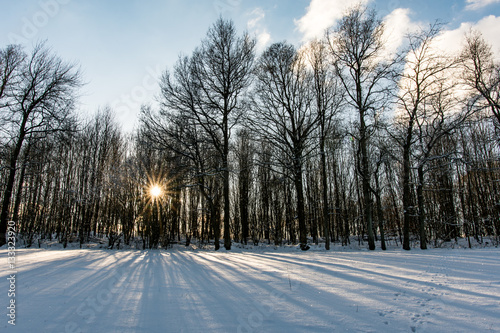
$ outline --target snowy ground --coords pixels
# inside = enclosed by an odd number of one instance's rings
[[[41,250],[21,249],[17,251],[16,298],[16,327],[8,325],[8,293],[7,250],[0,250],[0,261],[7,269],[1,269],[0,298],[2,311],[0,331],[15,332],[334,332],[500,332],[500,248],[482,249],[440,249],[403,251],[399,250],[381,251],[314,252],[254,251],[215,252],[201,250],[137,251],[81,250]]]

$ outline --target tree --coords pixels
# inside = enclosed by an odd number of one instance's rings
[[[328,137],[339,136],[335,133],[334,125],[337,124],[335,117],[339,112],[344,96],[336,76],[333,72],[329,62],[327,45],[322,41],[318,40],[314,40],[305,51],[309,61],[313,75],[315,106],[315,111],[318,117],[318,131],[320,156],[322,193],[323,209],[322,209],[325,243],[326,250],[330,250],[330,218],[328,192],[327,159],[325,146]]]
[[[436,81],[433,88],[434,92],[430,97],[425,100],[425,104],[421,109],[419,115],[416,119],[416,133],[415,154],[417,174],[417,185],[418,225],[422,250],[426,248],[426,215],[424,191],[425,183],[425,175],[429,170],[427,166],[429,162],[452,157],[458,152],[452,150],[441,153],[436,149],[446,138],[450,136],[467,120],[474,110],[466,101],[466,97],[454,77],[446,72],[448,79]]]
[[[349,11],[332,31],[328,32],[327,37],[333,59],[333,64],[337,75],[346,92],[347,102],[357,113],[359,121],[356,135],[354,135],[358,144],[358,171],[361,177],[364,214],[364,218],[368,233],[369,250],[375,250],[375,242],[373,228],[372,189],[370,184],[372,175],[369,146],[370,136],[373,129],[371,125],[382,109],[387,100],[390,84],[392,61],[388,61],[382,58],[382,53],[384,44],[383,35],[383,24],[376,16],[375,11],[359,5]]]
[[[288,170],[294,183],[297,197],[297,213],[299,224],[299,240],[302,250],[308,249],[307,240],[306,220],[304,203],[303,172],[304,160],[311,151],[310,142],[313,132],[316,128],[319,118],[312,108],[312,76],[307,72],[304,58],[298,53],[292,45],[284,43],[275,43],[264,52],[259,60],[257,68],[257,81],[253,104],[252,125],[260,137],[282,153],[286,157],[277,162],[286,170]]]
[[[191,116],[207,135],[211,143],[221,159],[220,170],[223,180],[224,216],[224,246],[228,251],[231,247],[230,222],[230,189],[229,150],[232,129],[239,123],[243,112],[242,97],[251,82],[251,72],[253,68],[255,41],[246,34],[240,37],[237,36],[234,23],[220,18],[208,31],[206,38],[202,41],[201,46],[194,51],[190,65],[192,84],[194,88],[192,99],[192,112]]]
[[[161,81],[162,97],[162,109],[158,115],[143,113],[143,124],[150,129],[146,132],[157,138],[152,142],[157,142],[163,147],[171,150],[191,161],[195,169],[195,176],[201,192],[209,204],[212,228],[215,232],[215,245],[217,250],[220,226],[218,224],[218,186],[212,181],[207,181],[207,177],[211,178],[215,174],[222,175],[224,204],[224,247],[229,250],[231,246],[230,223],[229,154],[231,131],[239,123],[243,112],[242,97],[250,83],[253,63],[255,42],[246,34],[238,38],[233,23],[219,19],[209,30],[206,38],[191,57],[180,57],[172,73],[166,72]],[[214,162],[214,156],[219,160]]]
[[[177,63],[174,69],[174,76],[178,79],[174,82],[170,81],[168,73],[164,75],[160,84],[162,89],[161,109],[157,112],[148,107],[143,107],[141,111],[141,134],[155,150],[171,153],[172,164],[177,166],[178,180],[184,179],[184,186],[188,188],[197,188],[207,202],[210,218],[210,225],[215,237],[215,250],[219,249],[220,224],[218,218],[218,185],[215,180],[220,161],[214,158],[216,154],[208,136],[197,122],[193,114],[197,110],[190,97],[194,92],[189,77],[189,58],[184,58]]]
[[[418,133],[415,133],[417,125],[424,115],[426,104],[434,97],[442,92],[439,88],[442,82],[447,79],[447,74],[454,65],[453,59],[433,47],[432,42],[441,30],[440,24],[434,24],[427,28],[408,36],[409,44],[405,54],[404,69],[399,77],[398,88],[396,92],[397,104],[397,113],[393,125],[392,136],[397,144],[402,148],[402,162],[403,168],[402,177],[403,199],[403,249],[410,250],[410,224],[412,217],[417,215],[412,199],[411,172],[413,168],[412,163],[412,153],[418,140]],[[420,245],[422,249],[426,248],[425,235],[423,231],[420,235]]]
[[[72,120],[72,113],[76,97],[76,89],[81,86],[80,73],[74,64],[66,63],[53,53],[45,44],[41,43],[35,46],[30,55],[26,57],[19,53],[20,49],[10,50],[11,55],[12,64],[17,64],[10,75],[2,77],[7,79],[6,88],[10,85],[10,89],[3,91],[1,114],[2,122],[7,130],[9,137],[13,144],[13,149],[10,155],[8,167],[9,171],[7,183],[3,196],[0,220],[0,245],[5,244],[5,235],[11,200],[17,168],[17,164],[23,145],[28,137],[33,136],[43,137],[59,131],[68,130]],[[4,62],[2,72],[8,72],[9,62]],[[9,46],[4,53],[9,55]]]
[[[237,144],[238,148],[236,153],[239,167],[238,180],[239,204],[239,214],[241,222],[241,233],[242,241],[246,246],[249,235],[249,217],[250,193],[252,181],[253,156],[254,152],[254,148],[251,142],[251,134],[246,128],[238,132],[238,137]]]
[[[496,119],[496,127],[500,126],[500,66],[494,62],[491,47],[484,39],[480,33],[473,30],[466,35],[466,43],[461,53],[460,57],[464,70],[464,77],[465,83],[479,94],[479,102],[483,102],[483,107],[489,108],[492,114]]]
[[[7,108],[12,101],[15,86],[19,83],[21,68],[25,60],[26,56],[21,47],[17,45],[10,45],[0,51],[0,109]]]

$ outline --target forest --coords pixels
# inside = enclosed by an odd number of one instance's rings
[[[0,246],[4,244],[8,223],[14,220],[18,237],[28,248],[48,240],[81,245],[103,239],[111,249],[130,244],[140,249],[167,248],[173,244],[203,244],[230,250],[233,244],[295,244],[305,251],[312,244],[323,244],[328,251],[332,243],[346,245],[354,241],[385,250],[388,242],[406,250],[463,238],[481,243],[486,239],[500,243],[500,69],[488,41],[474,29],[464,35],[461,51],[453,54],[436,46],[445,25],[437,22],[408,34],[402,48],[392,55],[386,48],[384,25],[374,9],[357,5],[324,34],[323,38],[298,46],[282,41],[273,44],[257,55],[255,37],[237,31],[233,22],[220,17],[209,29],[197,48],[189,55],[180,55],[175,65],[165,70],[159,81],[158,106],[142,105],[139,126],[133,133],[125,133],[116,120],[112,108],[104,106],[89,118],[78,110],[78,96],[84,83],[79,65],[62,60],[44,41],[27,50],[17,44],[0,48]]]

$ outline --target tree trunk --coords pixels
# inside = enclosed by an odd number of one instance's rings
[[[297,161],[296,164],[295,185],[297,194],[297,212],[299,224],[299,240],[300,246],[302,250],[308,250],[307,241],[307,232],[305,212],[304,199],[303,181],[302,176],[302,168],[299,161]]]
[[[219,250],[220,246],[220,226],[219,215],[218,217],[219,210],[215,204],[211,204],[210,213],[210,218],[212,229],[214,233],[214,239],[215,251]]]
[[[410,231],[410,223],[412,215],[410,211],[411,203],[410,173],[410,157],[409,144],[407,143],[403,149],[403,180],[402,178],[403,186],[403,212],[404,216],[403,225],[403,250],[410,250],[410,239],[409,235]]]
[[[379,183],[378,178],[378,177],[375,178],[376,184],[376,202],[377,214],[379,225],[381,244],[381,248],[382,250],[386,250],[385,238],[384,223],[384,216],[382,208]]]
[[[424,174],[423,167],[421,164],[418,168],[418,184],[417,189],[418,211],[419,228],[420,238],[420,248],[423,250],[427,249],[427,244],[425,228],[425,222],[424,199],[423,190],[424,178]]]
[[[11,201],[12,193],[14,185],[16,172],[17,162],[25,136],[24,129],[26,122],[26,117],[23,121],[20,134],[13,152],[12,153],[9,165],[9,174],[5,191],[3,196],[4,198],[2,205],[2,209],[0,217],[0,246],[6,244],[7,223],[9,215],[9,209]]]
[[[227,112],[224,116],[224,128],[223,167],[223,180],[224,212],[224,246],[226,250],[231,250],[230,222],[230,195],[229,172],[229,165],[228,161],[229,149],[229,132],[228,125]]]
[[[328,204],[328,193],[327,174],[326,159],[326,155],[324,147],[325,143],[324,142],[324,136],[322,135],[320,142],[321,166],[322,188],[323,210],[323,223],[325,242],[325,249],[330,251],[330,220]]]
[[[364,112],[360,112],[360,142],[361,158],[362,180],[362,184],[364,207],[364,214],[367,230],[368,236],[369,250],[375,250],[375,244],[373,228],[372,203],[371,197],[370,184],[370,167],[367,146],[367,131],[364,119]]]
[[[14,221],[18,222],[19,215],[19,211],[22,197],[22,191],[25,173],[28,156],[28,152],[26,152],[21,171],[19,178],[19,181],[16,193],[16,198],[12,215],[13,222]]]
[[[249,201],[248,199],[249,195],[248,190],[249,190],[248,185],[248,179],[247,175],[242,175],[240,172],[240,180],[242,183],[240,186],[240,200],[239,204],[241,224],[242,228],[242,241],[246,246],[247,242],[247,239],[249,235],[248,228],[249,228],[248,221],[249,221],[248,216],[248,205]],[[245,179],[241,180],[242,176]]]

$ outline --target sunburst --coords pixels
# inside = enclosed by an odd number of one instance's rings
[[[149,193],[151,197],[153,200],[156,199],[162,195],[163,191],[162,187],[161,186],[157,184],[152,184],[149,189]]]

